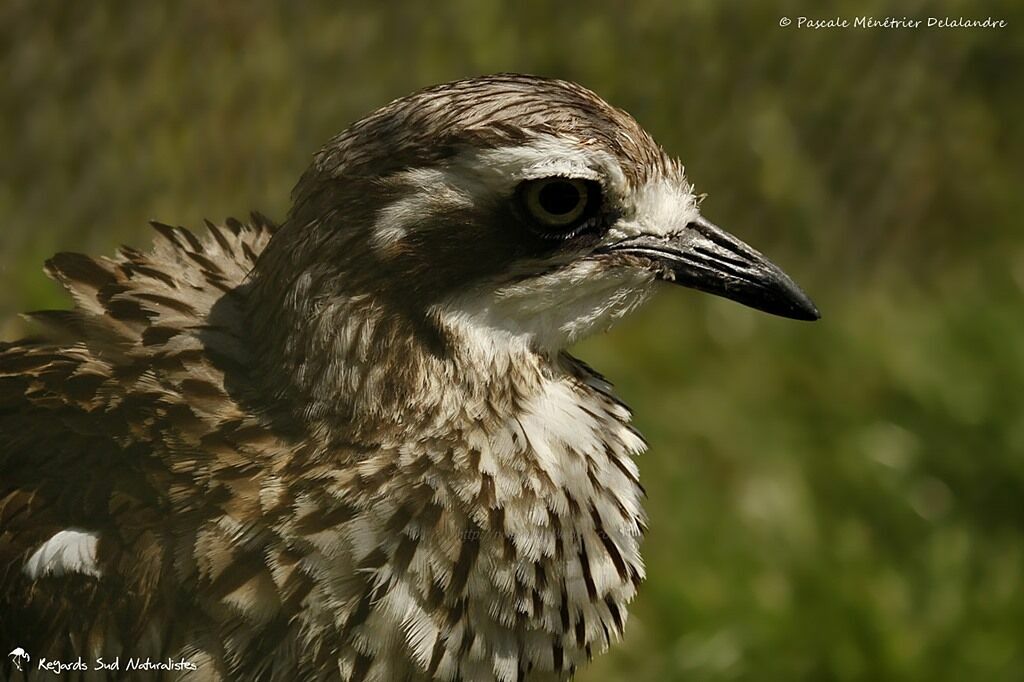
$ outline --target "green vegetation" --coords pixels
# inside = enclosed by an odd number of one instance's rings
[[[648,581],[636,602],[626,641],[580,676],[586,682],[692,680],[1024,680],[1024,188],[1023,5],[950,2],[916,6],[920,16],[992,17],[1010,22],[1004,29],[802,29],[778,26],[781,16],[905,16],[900,3],[834,2],[826,9],[678,0],[501,3],[470,0],[440,3],[306,2],[67,3],[6,0],[0,8],[0,216],[0,333],[7,339],[21,332],[16,311],[63,304],[39,267],[57,249],[109,253],[120,243],[147,244],[149,217],[193,226],[257,208],[279,218],[287,209],[289,191],[317,145],[372,108],[424,85],[482,72],[525,71],[576,79],[634,114],[670,152],[685,159],[711,219],[772,256],[813,295],[825,318],[814,325],[779,320],[691,292],[666,290],[650,307],[610,334],[584,343],[577,352],[615,381],[652,445],[640,466],[649,492]]]

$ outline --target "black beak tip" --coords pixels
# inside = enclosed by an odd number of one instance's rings
[[[803,321],[816,321],[820,319],[821,315],[818,309],[811,299],[792,281],[786,281],[784,303],[773,310],[768,311],[791,319]]]
[[[808,299],[806,302],[806,306],[799,309],[799,310],[793,319],[804,321],[816,321],[821,319],[821,314],[815,305]]]

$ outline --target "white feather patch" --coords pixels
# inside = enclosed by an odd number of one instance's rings
[[[435,307],[434,312],[442,323],[462,332],[464,342],[482,357],[492,359],[496,350],[505,350],[511,341],[524,346],[560,350],[590,334],[608,329],[617,321],[642,305],[653,291],[654,274],[638,268],[616,268],[610,270],[597,261],[585,259],[559,269],[493,291],[479,290],[451,299]]]
[[[97,544],[100,537],[97,533],[70,528],[58,532],[40,546],[27,560],[22,571],[32,579],[50,575],[59,577],[67,574],[74,573],[100,577],[101,573],[97,563]]]
[[[610,241],[640,235],[652,235],[659,236],[679,234],[700,215],[692,186],[680,179],[659,177],[639,188],[633,199],[634,209],[614,226],[609,232]]]
[[[478,174],[482,171],[492,178],[491,185],[514,185],[524,180],[555,176],[603,180],[609,190],[619,193],[625,190],[627,183],[619,162],[613,155],[587,145],[585,141],[553,136],[538,136],[525,145],[505,147],[474,152],[475,158],[470,159],[470,168]]]

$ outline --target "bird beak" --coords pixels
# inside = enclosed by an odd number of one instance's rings
[[[779,268],[754,249],[700,216],[679,234],[668,236],[646,234],[628,238],[603,248],[602,252],[629,255],[645,261],[646,265],[656,271],[660,279],[730,299],[759,310],[784,317],[800,320],[816,320],[821,318],[817,308],[805,293]]]

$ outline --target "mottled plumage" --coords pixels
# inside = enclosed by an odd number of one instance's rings
[[[674,280],[798,318],[817,315],[804,296],[760,255],[703,220],[682,171],[629,116],[572,83],[509,74],[437,86],[385,106],[328,143],[299,182],[289,216],[280,228],[261,216],[209,226],[201,235],[156,223],[157,242],[149,253],[124,248],[114,260],[58,253],[46,268],[73,296],[74,310],[36,313],[42,335],[0,348],[0,643],[20,646],[37,659],[185,658],[200,669],[160,673],[169,678],[253,680],[559,680],[619,638],[644,568],[637,548],[645,524],[635,457],[645,445],[604,379],[562,349],[587,333],[604,329],[646,300],[657,279]]]

